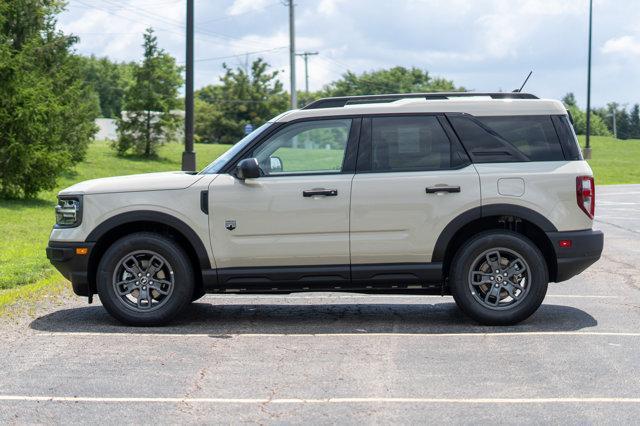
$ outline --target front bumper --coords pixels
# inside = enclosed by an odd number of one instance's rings
[[[604,236],[601,231],[593,230],[584,230],[582,231],[556,232],[547,233],[556,253],[557,265],[556,277],[552,281],[559,282],[567,280],[583,271],[599,259],[603,250]],[[571,240],[571,247],[560,247],[560,240]]]
[[[57,270],[66,278],[71,281],[74,293],[81,296],[90,296],[95,292],[88,278],[89,259],[95,243],[58,242],[50,241],[46,251],[47,257]],[[85,248],[89,251],[84,255],[76,254],[76,248]]]

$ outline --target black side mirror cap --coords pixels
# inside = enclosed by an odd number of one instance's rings
[[[260,177],[261,173],[259,164],[256,158],[249,158],[241,160],[236,166],[235,173],[237,178],[242,180],[247,179]]]

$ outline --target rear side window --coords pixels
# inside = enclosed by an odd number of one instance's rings
[[[423,171],[444,170],[459,166],[466,159],[460,158],[457,150],[452,145],[437,117],[433,116],[397,116],[395,117],[377,117],[371,118],[370,137],[370,145],[365,148],[359,157],[358,166],[359,171],[386,172]]]
[[[497,162],[530,161],[564,161],[565,157],[555,128],[550,116],[516,116],[482,117],[451,116],[450,119],[463,144],[466,148],[474,161],[478,163]]]
[[[566,160],[581,160],[583,159],[580,147],[572,125],[566,115],[560,115],[552,117],[553,122],[565,155]]]

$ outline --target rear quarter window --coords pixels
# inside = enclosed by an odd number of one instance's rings
[[[527,161],[565,161],[565,156],[553,122],[551,116],[500,116],[482,117],[452,116],[450,119],[463,144],[476,163]]]

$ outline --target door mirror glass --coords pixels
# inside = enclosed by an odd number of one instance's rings
[[[237,178],[242,180],[247,179],[260,177],[261,173],[258,161],[254,158],[248,158],[240,161],[237,165],[235,174]]]
[[[271,156],[273,157],[270,157],[270,172],[275,173],[279,173],[283,171],[283,166],[282,161],[279,157],[275,156]]]

